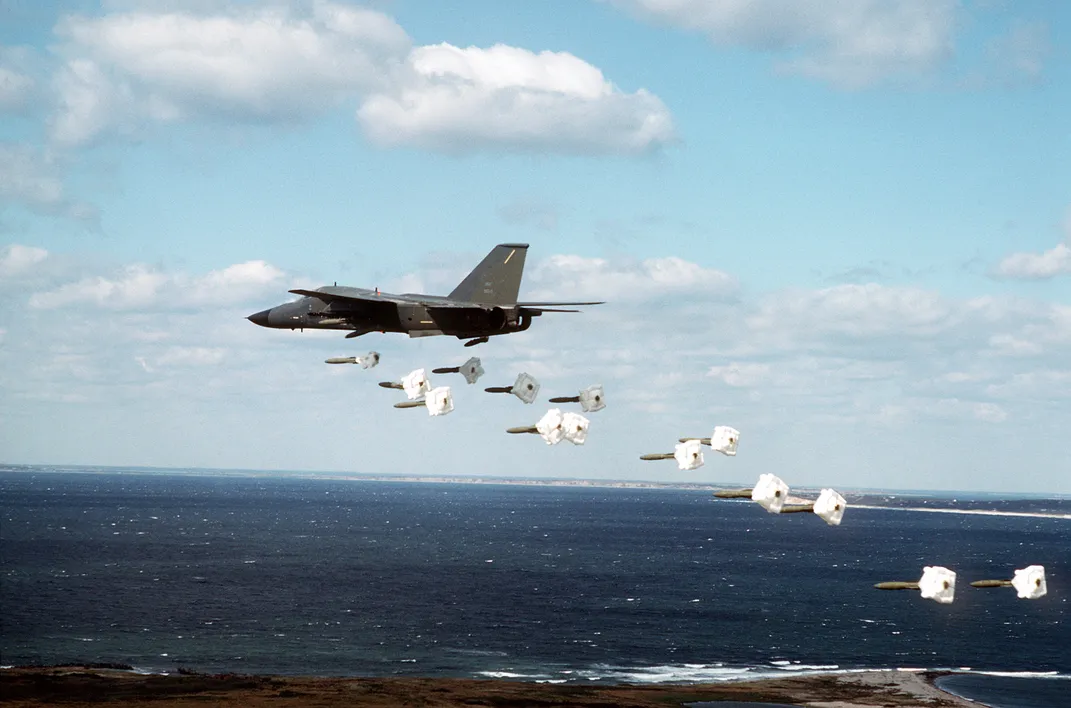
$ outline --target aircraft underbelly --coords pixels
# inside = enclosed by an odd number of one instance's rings
[[[335,306],[330,307],[324,314],[327,318],[325,324],[328,328],[353,329],[369,331],[400,332],[407,331],[403,323],[399,307],[385,303],[378,311],[370,312],[366,310]]]
[[[433,334],[441,334],[441,327],[428,312],[427,308],[421,305],[398,305],[399,319],[402,331],[409,332],[411,336],[420,336],[419,332],[427,332],[426,336]]]

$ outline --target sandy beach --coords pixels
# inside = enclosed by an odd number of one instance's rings
[[[738,683],[642,686],[621,685],[609,686],[551,684],[495,680],[396,678],[338,678],[189,673],[168,675],[145,675],[119,670],[75,666],[67,667],[17,668],[0,670],[0,695],[8,708],[53,705],[74,707],[106,704],[162,708],[215,705],[293,707],[343,706],[360,707],[409,706],[445,707],[456,706],[673,706],[702,701],[736,701],[778,703],[818,708],[889,707],[956,707],[977,706],[932,686],[937,674],[902,671],[874,671],[849,674],[806,676]]]

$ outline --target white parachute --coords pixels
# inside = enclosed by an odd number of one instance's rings
[[[596,412],[605,408],[605,397],[603,389],[600,384],[595,384],[579,391],[579,402],[583,411],[586,413]]]
[[[753,488],[751,494],[751,498],[762,506],[770,513],[776,514],[781,512],[789,493],[789,487],[778,477],[772,474],[761,474],[759,480]]]
[[[566,439],[574,445],[583,445],[586,441],[589,425],[588,419],[581,415],[574,413],[563,413],[559,408],[550,408],[535,425],[523,426],[510,428],[506,431],[511,434],[528,433],[539,434],[548,445],[554,445]]]
[[[430,390],[430,383],[424,369],[420,368],[411,372],[404,377],[401,382],[402,388],[410,400],[415,400],[420,398]]]
[[[548,445],[553,445],[557,444],[563,440],[565,436],[564,422],[562,412],[557,408],[552,408],[545,413],[535,425],[536,430],[541,437],[545,440]]]
[[[564,438],[575,445],[582,445],[585,443],[590,423],[587,418],[577,413],[567,412],[562,417],[562,427],[564,431]]]
[[[522,372],[517,378],[510,391],[514,395],[526,404],[530,404],[534,402],[540,388],[539,382],[532,376],[526,373]]]
[[[472,357],[463,364],[459,366],[434,368],[431,373],[436,374],[461,373],[469,384],[473,384],[485,373],[481,361],[478,357]]]
[[[832,489],[823,489],[820,495],[813,505],[813,512],[829,525],[835,526],[840,524],[842,519],[847,505],[844,497]]]
[[[485,373],[481,361],[479,357],[472,357],[463,364],[460,368],[460,372],[464,377],[468,384],[475,384],[478,379]]]
[[[431,389],[425,394],[424,403],[430,416],[436,416],[448,414],[454,409],[452,393],[449,386],[443,386]]]
[[[677,462],[680,470],[693,470],[703,466],[705,461],[702,449],[701,441],[692,439],[676,444],[673,457]]]
[[[693,439],[704,445],[710,446],[715,452],[719,452],[727,456],[735,456],[737,452],[737,448],[740,434],[734,427],[719,425],[714,428],[712,435],[708,438],[680,438],[679,442],[685,442]]]
[[[492,393],[508,393],[514,395],[526,404],[530,404],[534,402],[538,393],[540,388],[540,384],[535,377],[523,372],[517,376],[515,383],[511,386],[502,386],[490,387],[483,389],[487,392]]]
[[[1016,570],[1011,583],[1016,590],[1019,599],[1037,599],[1047,594],[1047,589],[1044,566],[1038,565],[1032,565],[1022,569]]]
[[[931,599],[942,604],[949,604],[953,602],[955,593],[956,573],[946,568],[939,566],[926,566],[923,570],[923,574],[917,584],[923,599]]]
[[[710,445],[713,450],[721,453],[727,456],[735,456],[737,452],[737,447],[739,440],[739,431],[734,428],[727,426],[716,426],[712,434],[710,441]]]

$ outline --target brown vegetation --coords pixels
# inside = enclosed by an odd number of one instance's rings
[[[636,707],[673,706],[691,702],[727,700],[803,705],[819,703],[832,706],[960,706],[969,705],[935,689],[916,675],[884,672],[856,675],[813,676],[740,683],[675,686],[603,686],[576,684],[548,684],[494,680],[401,678],[330,678],[184,673],[169,675],[142,675],[106,668],[70,667],[13,668],[0,671],[0,695],[6,708],[52,705],[73,708],[104,705],[145,706],[164,708],[219,706],[270,706],[274,708],[343,706],[354,707],[415,706],[427,707],[478,706],[517,708],[524,706],[609,706]]]

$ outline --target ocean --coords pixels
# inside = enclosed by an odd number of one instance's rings
[[[0,665],[102,662],[129,664],[140,670],[367,676],[493,677],[560,682],[678,682],[713,681],[901,667],[957,670],[947,689],[1004,708],[1071,705],[1071,520],[1048,516],[1071,513],[1071,500],[997,500],[956,496],[966,508],[1038,515],[952,513],[849,507],[841,527],[829,527],[810,514],[770,515],[749,501],[719,500],[700,490],[365,481],[9,468],[0,472]],[[924,565],[944,565],[958,572],[956,602],[946,606],[922,599],[916,591],[878,591],[874,582],[918,579]],[[1030,563],[1046,566],[1049,594],[1038,601],[1018,600],[1013,589],[972,589],[970,580],[1006,577]],[[914,500],[923,506],[946,506],[953,500]]]

